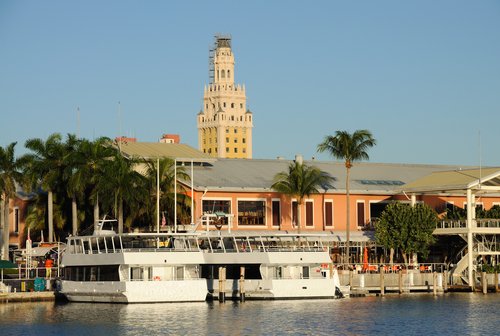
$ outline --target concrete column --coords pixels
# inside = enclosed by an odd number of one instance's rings
[[[471,189],[467,189],[467,237],[468,259],[468,277],[469,287],[470,285],[473,291],[475,286],[473,275],[473,259],[474,255],[473,248],[473,235],[472,231],[473,225],[473,197]]]

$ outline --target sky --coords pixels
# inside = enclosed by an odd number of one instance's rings
[[[203,89],[208,82],[208,52],[216,33],[231,34],[235,60],[235,82],[246,85],[247,107],[254,113],[253,157],[259,159],[282,157],[292,159],[299,153],[306,159],[333,160],[327,153],[316,153],[317,145],[338,130],[369,129],[378,143],[369,152],[371,162],[500,166],[500,0],[466,1],[457,0],[301,1],[93,1],[50,1],[0,0],[0,147],[17,141],[16,153],[23,154],[25,140],[32,138],[46,139],[51,133],[74,134],[86,138],[126,136],[137,137],[139,141],[155,142],[165,133],[180,134],[181,142],[198,147],[196,115],[202,109]]]

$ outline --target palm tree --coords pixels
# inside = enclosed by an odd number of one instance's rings
[[[44,142],[42,139],[36,138],[27,140],[25,144],[26,148],[32,151],[32,153],[26,154],[20,159],[23,161],[25,177],[30,181],[28,183],[31,188],[36,188],[40,186],[48,192],[48,241],[52,243],[54,234],[53,209],[53,191],[60,188],[63,180],[63,174],[65,167],[65,159],[67,154],[60,134],[54,133],[48,137]]]
[[[104,174],[99,177],[97,183],[98,187],[104,191],[104,195],[112,196],[102,200],[111,208],[115,209],[114,212],[118,218],[118,232],[123,234],[124,220],[124,203],[133,205],[138,202],[141,194],[140,186],[144,185],[142,181],[144,177],[134,169],[139,160],[135,158],[125,158],[120,152],[116,151],[113,158],[105,161],[104,170]]]
[[[0,211],[0,222],[3,229],[3,233],[0,237],[0,243],[2,260],[3,259],[9,260],[8,250],[9,246],[9,230],[10,226],[9,219],[9,205],[11,197],[15,196],[16,188],[16,182],[21,182],[22,178],[20,161],[15,158],[15,150],[16,142],[14,142],[4,148],[0,146],[0,184],[1,208],[4,211]]]
[[[300,235],[301,227],[300,221],[301,217],[301,206],[305,197],[309,197],[312,193],[319,193],[319,188],[327,189],[331,187],[333,179],[330,175],[312,166],[307,166],[298,160],[288,165],[288,172],[281,172],[275,175],[271,188],[278,192],[297,199],[297,224],[298,232]]]
[[[66,167],[64,171],[64,178],[66,185],[66,191],[71,200],[72,226],[72,234],[76,236],[78,229],[78,219],[77,196],[83,194],[85,187],[85,182],[74,177],[77,171],[80,162],[79,158],[81,157],[80,152],[80,146],[83,141],[78,139],[75,135],[68,134],[68,136],[65,145],[65,150],[68,154],[66,158]]]
[[[344,160],[346,169],[346,251],[346,256],[349,261],[350,236],[350,170],[353,166],[353,162],[370,159],[367,153],[368,149],[376,145],[376,141],[372,136],[371,132],[367,130],[358,130],[351,134],[346,131],[336,131],[335,136],[326,136],[323,142],[319,144],[317,148],[318,152],[328,151],[334,158]]]
[[[71,194],[81,197],[85,197],[86,190],[90,193],[90,199],[94,207],[94,229],[97,224],[99,219],[99,189],[98,180],[105,175],[105,168],[106,162],[115,155],[116,149],[110,146],[111,140],[105,137],[101,137],[93,141],[84,139],[80,140],[75,151],[71,154],[70,158],[72,169],[68,187]],[[73,224],[73,235],[78,229],[78,225]]]
[[[153,219],[156,212],[156,197],[157,189],[156,182],[158,172],[160,179],[160,208],[166,210],[166,218],[169,223],[173,223],[174,219],[174,206],[178,207],[178,217],[183,218],[188,217],[188,210],[190,210],[190,198],[185,195],[184,184],[178,184],[177,191],[177,204],[174,205],[175,193],[175,189],[174,185],[177,180],[181,180],[185,182],[190,182],[190,177],[185,171],[183,167],[178,167],[175,170],[175,161],[169,158],[161,158],[159,161],[159,172],[156,161],[146,161],[146,176],[151,197],[149,204],[150,211],[148,211],[150,219]],[[174,176],[176,170],[178,176]]]

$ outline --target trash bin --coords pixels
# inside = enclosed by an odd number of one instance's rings
[[[38,292],[46,290],[45,289],[45,279],[41,278],[35,278],[34,283],[34,290]]]

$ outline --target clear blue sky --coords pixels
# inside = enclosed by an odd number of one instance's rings
[[[137,137],[141,141],[156,141],[164,133],[179,133],[183,142],[197,148],[196,115],[202,107],[203,88],[208,82],[208,50],[216,32],[231,34],[236,61],[235,81],[246,85],[249,109],[254,113],[254,158],[293,157],[297,152],[308,158],[331,159],[325,154],[316,154],[316,147],[325,136],[339,130],[370,129],[379,143],[370,153],[370,161],[381,162],[477,165],[481,156],[483,165],[500,166],[500,0],[469,1],[446,0],[400,1],[138,1],[24,1],[0,0],[0,146],[17,141],[20,155],[27,138],[45,138],[53,132],[76,133],[85,138],[124,135]]]

